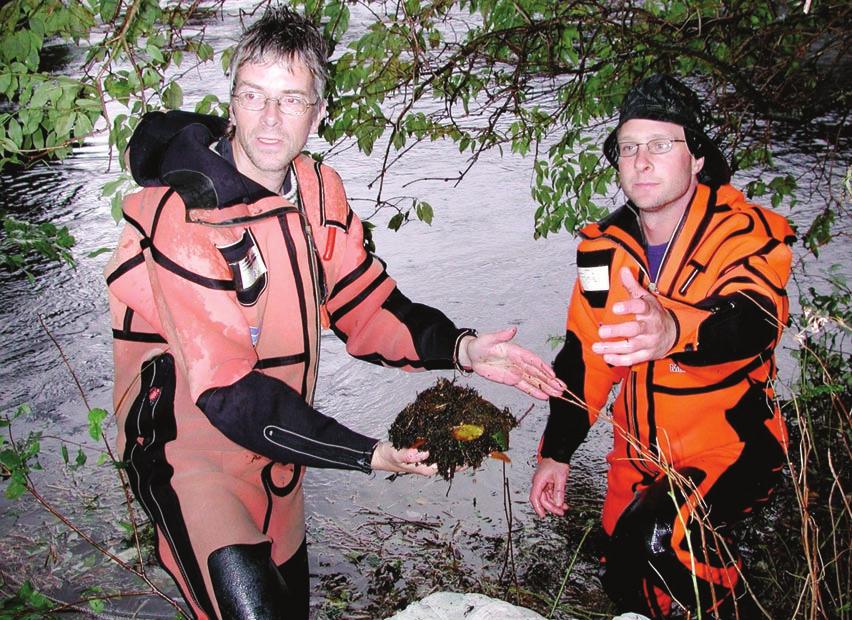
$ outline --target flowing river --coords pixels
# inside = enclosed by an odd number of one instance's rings
[[[33,413],[12,426],[18,439],[31,431],[43,432],[42,466],[33,478],[48,501],[113,551],[120,552],[126,511],[114,471],[95,462],[103,448],[88,437],[87,408],[100,407],[111,412],[111,338],[103,269],[109,253],[88,257],[95,250],[114,247],[120,229],[99,189],[118,172],[103,139],[82,145],[66,162],[0,175],[0,208],[30,219],[67,225],[76,239],[76,267],[53,264],[37,267],[33,283],[20,275],[0,274],[3,304],[0,308],[0,412],[9,415],[26,402]],[[315,610],[329,603],[330,592],[355,594],[376,586],[377,569],[398,558],[403,570],[429,570],[450,552],[460,565],[499,576],[505,559],[498,540],[507,533],[507,514],[531,551],[546,556],[593,520],[604,488],[604,458],[610,438],[606,425],[599,425],[574,459],[571,504],[580,514],[570,535],[559,524],[537,522],[526,501],[537,442],[546,420],[547,407],[512,390],[477,378],[457,378],[518,417],[531,409],[511,438],[510,464],[504,468],[498,461],[487,461],[480,470],[458,474],[451,485],[442,479],[398,478],[328,470],[309,470],[305,483]],[[489,331],[517,325],[518,341],[548,360],[555,356],[547,338],[563,334],[566,306],[574,276],[575,239],[564,233],[533,240],[532,158],[492,154],[483,158],[459,185],[434,181],[404,185],[414,179],[451,177],[466,164],[453,144],[437,142],[422,145],[386,180],[386,192],[421,196],[435,207],[434,224],[411,223],[395,233],[384,227],[389,215],[378,213],[374,234],[377,250],[406,296],[441,308],[459,325]],[[58,597],[72,600],[86,587],[145,589],[139,581],[102,560],[102,556],[31,500],[10,501],[0,497],[0,576],[14,584],[29,577]],[[383,437],[396,414],[439,376],[453,377],[453,372],[413,374],[375,367],[349,357],[333,333],[323,334],[316,407],[366,434]],[[362,217],[372,213],[369,187],[380,163],[351,149],[329,161],[342,175],[354,207]],[[166,617],[174,614],[161,600],[149,595],[110,602],[106,616]],[[182,82],[188,106],[209,90],[223,98],[227,87],[216,65],[189,75]],[[232,13],[207,29],[216,50],[231,44],[239,22]],[[58,455],[58,439],[68,444],[73,461],[77,443],[85,445],[90,461],[75,473],[64,470]],[[779,166],[798,175],[803,154],[794,146]],[[822,204],[799,205],[792,217],[806,226]],[[849,265],[848,254],[838,247],[822,254],[822,262]],[[158,570],[149,568],[156,583],[173,595],[174,589]],[[414,540],[432,550],[428,557],[412,558]],[[789,360],[782,364],[782,382],[788,385],[795,371]],[[580,567],[578,579],[588,579],[595,567]],[[316,139],[307,146],[320,151],[329,145]],[[555,564],[557,586],[563,564]],[[115,424],[108,423],[109,436],[114,438]],[[737,176],[740,187],[749,179]]]

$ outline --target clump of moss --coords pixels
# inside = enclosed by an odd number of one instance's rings
[[[389,430],[390,441],[397,448],[415,447],[429,451],[428,464],[436,464],[440,475],[447,480],[451,480],[457,468],[463,466],[477,468],[487,456],[493,454],[508,460],[502,453],[508,449],[509,431],[517,425],[517,421],[506,407],[502,410],[481,397],[475,389],[456,385],[447,379],[439,378],[435,385],[419,393],[414,402],[406,406],[398,415]]]

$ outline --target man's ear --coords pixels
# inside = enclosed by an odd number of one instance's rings
[[[310,133],[317,133],[318,129],[320,123],[324,117],[326,112],[326,103],[324,100],[320,100],[317,104],[311,126]]]
[[[692,160],[692,174],[697,176],[703,168],[705,160],[704,157],[697,158],[693,157]]]

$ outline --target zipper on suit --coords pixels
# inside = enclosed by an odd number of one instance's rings
[[[648,278],[649,284],[647,288],[650,292],[655,293],[659,290],[657,283],[664,270],[671,249],[679,235],[683,227],[687,211],[690,209],[688,204],[680,216],[678,223],[673,231],[667,244],[657,272],[653,278],[649,272],[644,266],[640,264],[640,269],[645,273]],[[641,222],[641,218],[637,212],[636,216],[639,221],[639,229],[642,236],[643,247],[648,245]]]
[[[309,405],[313,405],[316,387],[319,363],[320,351],[321,326],[320,307],[324,297],[320,287],[318,275],[317,250],[311,230],[311,226],[303,209],[302,201],[298,200],[298,204],[302,229],[308,244],[309,252],[309,267],[314,297],[314,323],[316,335],[313,354],[314,364],[314,378],[309,394],[305,395]]]

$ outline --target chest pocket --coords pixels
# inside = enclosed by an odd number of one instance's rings
[[[256,240],[250,230],[246,229],[241,239],[234,243],[226,246],[216,246],[229,266],[235,286],[237,299],[242,306],[251,306],[255,305],[268,284],[268,270]]]

